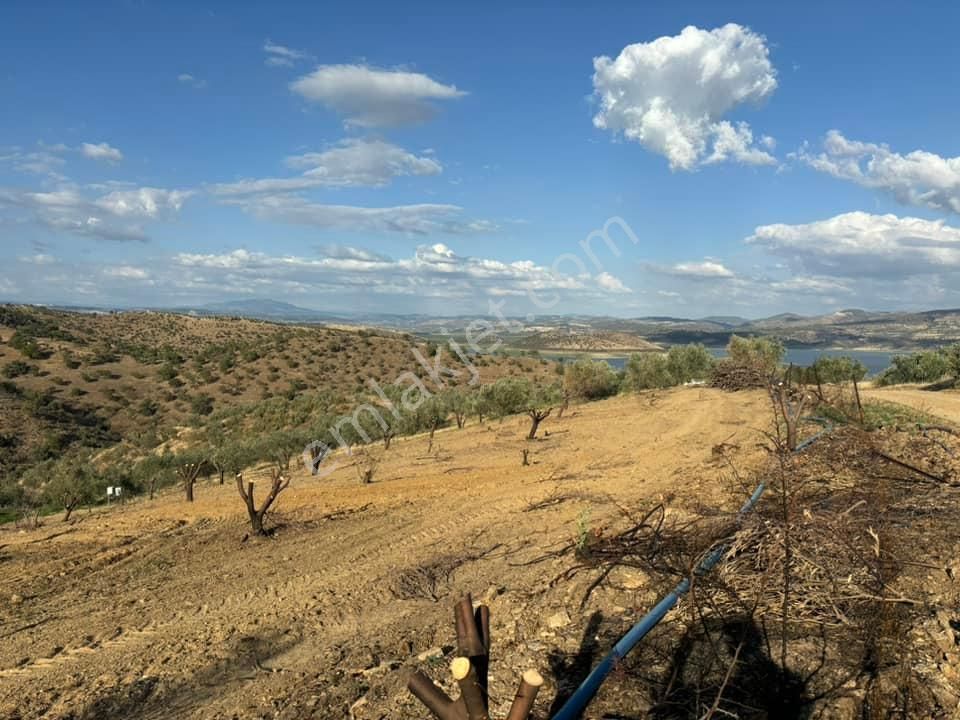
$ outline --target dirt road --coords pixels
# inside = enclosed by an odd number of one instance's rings
[[[541,427],[541,439],[525,443],[526,417],[438,432],[430,452],[426,437],[397,440],[384,456],[371,485],[361,485],[349,464],[320,480],[298,470],[272,521],[281,525],[270,540],[249,539],[236,487],[201,484],[192,505],[175,492],[113,508],[79,512],[69,525],[52,516],[36,531],[0,530],[0,718],[249,718],[411,719],[425,716],[403,687],[410,668],[423,668],[441,680],[453,637],[450,606],[463,590],[485,598],[491,605],[494,643],[491,691],[497,715],[505,715],[519,671],[537,666],[548,679],[539,701],[545,709],[555,694],[555,672],[578,650],[589,606],[582,616],[574,610],[589,577],[551,586],[550,580],[571,564],[568,558],[532,565],[522,564],[584,532],[599,532],[623,522],[623,509],[636,510],[658,500],[730,507],[743,500],[711,448],[726,441],[731,462],[744,469],[761,460],[759,429],[770,425],[769,406],[762,393],[731,393],[693,388],[573,406],[561,420],[551,416]],[[627,625],[655,599],[641,576],[623,575],[590,600]],[[520,465],[523,447],[531,447],[529,467]]]

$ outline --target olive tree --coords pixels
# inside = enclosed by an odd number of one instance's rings
[[[86,458],[67,456],[55,462],[45,463],[44,471],[49,474],[43,487],[42,498],[47,504],[62,507],[64,511],[64,522],[69,521],[72,512],[82,504],[95,501],[103,483],[96,471]]]
[[[511,414],[524,412],[532,419],[527,438],[533,440],[541,422],[549,416],[554,408],[562,402],[562,390],[557,384],[545,386],[536,384],[524,378],[502,378],[490,386],[490,402],[494,415],[501,418]]]
[[[767,375],[772,375],[777,369],[782,361],[785,354],[785,349],[782,343],[777,339],[764,337],[744,337],[732,335],[729,340],[727,347],[727,354],[734,365],[753,367]]]
[[[860,361],[847,356],[821,356],[813,363],[812,368],[815,382],[834,384],[839,384],[851,381],[861,381],[867,375],[867,369]]]
[[[635,353],[631,355],[626,364],[625,369],[624,385],[630,390],[637,391],[670,387],[675,384],[670,370],[667,356],[660,353],[647,352],[647,353]]]
[[[570,397],[585,400],[595,400],[615,395],[619,390],[620,380],[617,374],[606,361],[585,358],[565,366],[563,382],[564,391]]]
[[[456,422],[458,429],[462,429],[464,427],[467,414],[471,409],[471,395],[460,388],[453,387],[445,391],[443,396],[448,410],[452,413]]]
[[[707,378],[715,363],[714,357],[704,345],[697,343],[682,345],[671,346],[667,353],[667,369],[674,383],[681,384],[696,380]]]

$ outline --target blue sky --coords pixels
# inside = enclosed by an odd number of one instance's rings
[[[960,6],[945,4],[623,4],[538,8],[386,4],[92,3],[10,2],[0,14],[0,300],[114,306],[176,306],[265,296],[317,309],[447,314],[487,312],[493,300],[508,314],[583,313],[629,316],[734,314],[753,317],[785,311],[820,313],[844,308],[901,309],[960,306],[960,52],[954,37]],[[616,251],[595,234],[606,225]]]

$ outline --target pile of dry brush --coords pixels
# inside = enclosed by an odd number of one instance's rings
[[[709,381],[710,386],[729,391],[763,388],[769,384],[770,380],[769,374],[764,372],[760,367],[746,364],[739,364],[724,360],[716,362],[711,371]]]

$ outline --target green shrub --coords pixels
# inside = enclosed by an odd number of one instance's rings
[[[785,354],[785,348],[780,341],[772,338],[758,337],[749,338],[732,335],[727,346],[727,351],[730,361],[735,365],[755,368],[766,375],[771,375],[777,370]]]
[[[14,333],[9,342],[10,346],[16,349],[29,359],[44,359],[49,357],[50,353],[42,348],[33,337],[19,330]]]
[[[875,381],[877,385],[881,386],[906,383],[926,383],[935,382],[952,373],[951,363],[945,353],[939,350],[933,351],[923,351],[907,355],[893,356],[891,366],[878,375]]]
[[[563,383],[565,392],[571,397],[586,400],[596,400],[614,395],[619,391],[620,385],[619,377],[607,362],[588,359],[581,359],[572,364],[566,366]]]
[[[192,412],[199,416],[205,416],[211,414],[214,408],[214,403],[213,398],[208,395],[202,393],[193,396],[190,401]]]
[[[65,367],[69,369],[78,369],[81,365],[81,361],[75,358],[70,350],[66,349],[62,351],[61,355]]]
[[[157,374],[158,378],[162,381],[171,382],[177,377],[179,371],[177,367],[170,363],[165,363],[158,369]]]
[[[707,348],[701,344],[689,344],[670,347],[667,354],[667,369],[675,384],[681,384],[696,380],[702,380],[709,376],[715,360]]]
[[[676,384],[670,370],[667,355],[659,353],[634,353],[628,360],[625,366],[624,387],[634,391],[669,387]]]
[[[808,382],[818,380],[822,383],[838,384],[855,380],[859,382],[867,375],[867,369],[862,363],[848,356],[820,356],[811,367],[813,378],[808,377],[809,373],[805,373],[803,379]]]
[[[89,365],[98,365],[115,362],[120,358],[107,346],[101,345],[95,348],[94,348],[88,360]]]
[[[15,378],[23,375],[36,374],[37,367],[20,360],[16,360],[8,363],[2,368],[2,375],[7,378]]]

